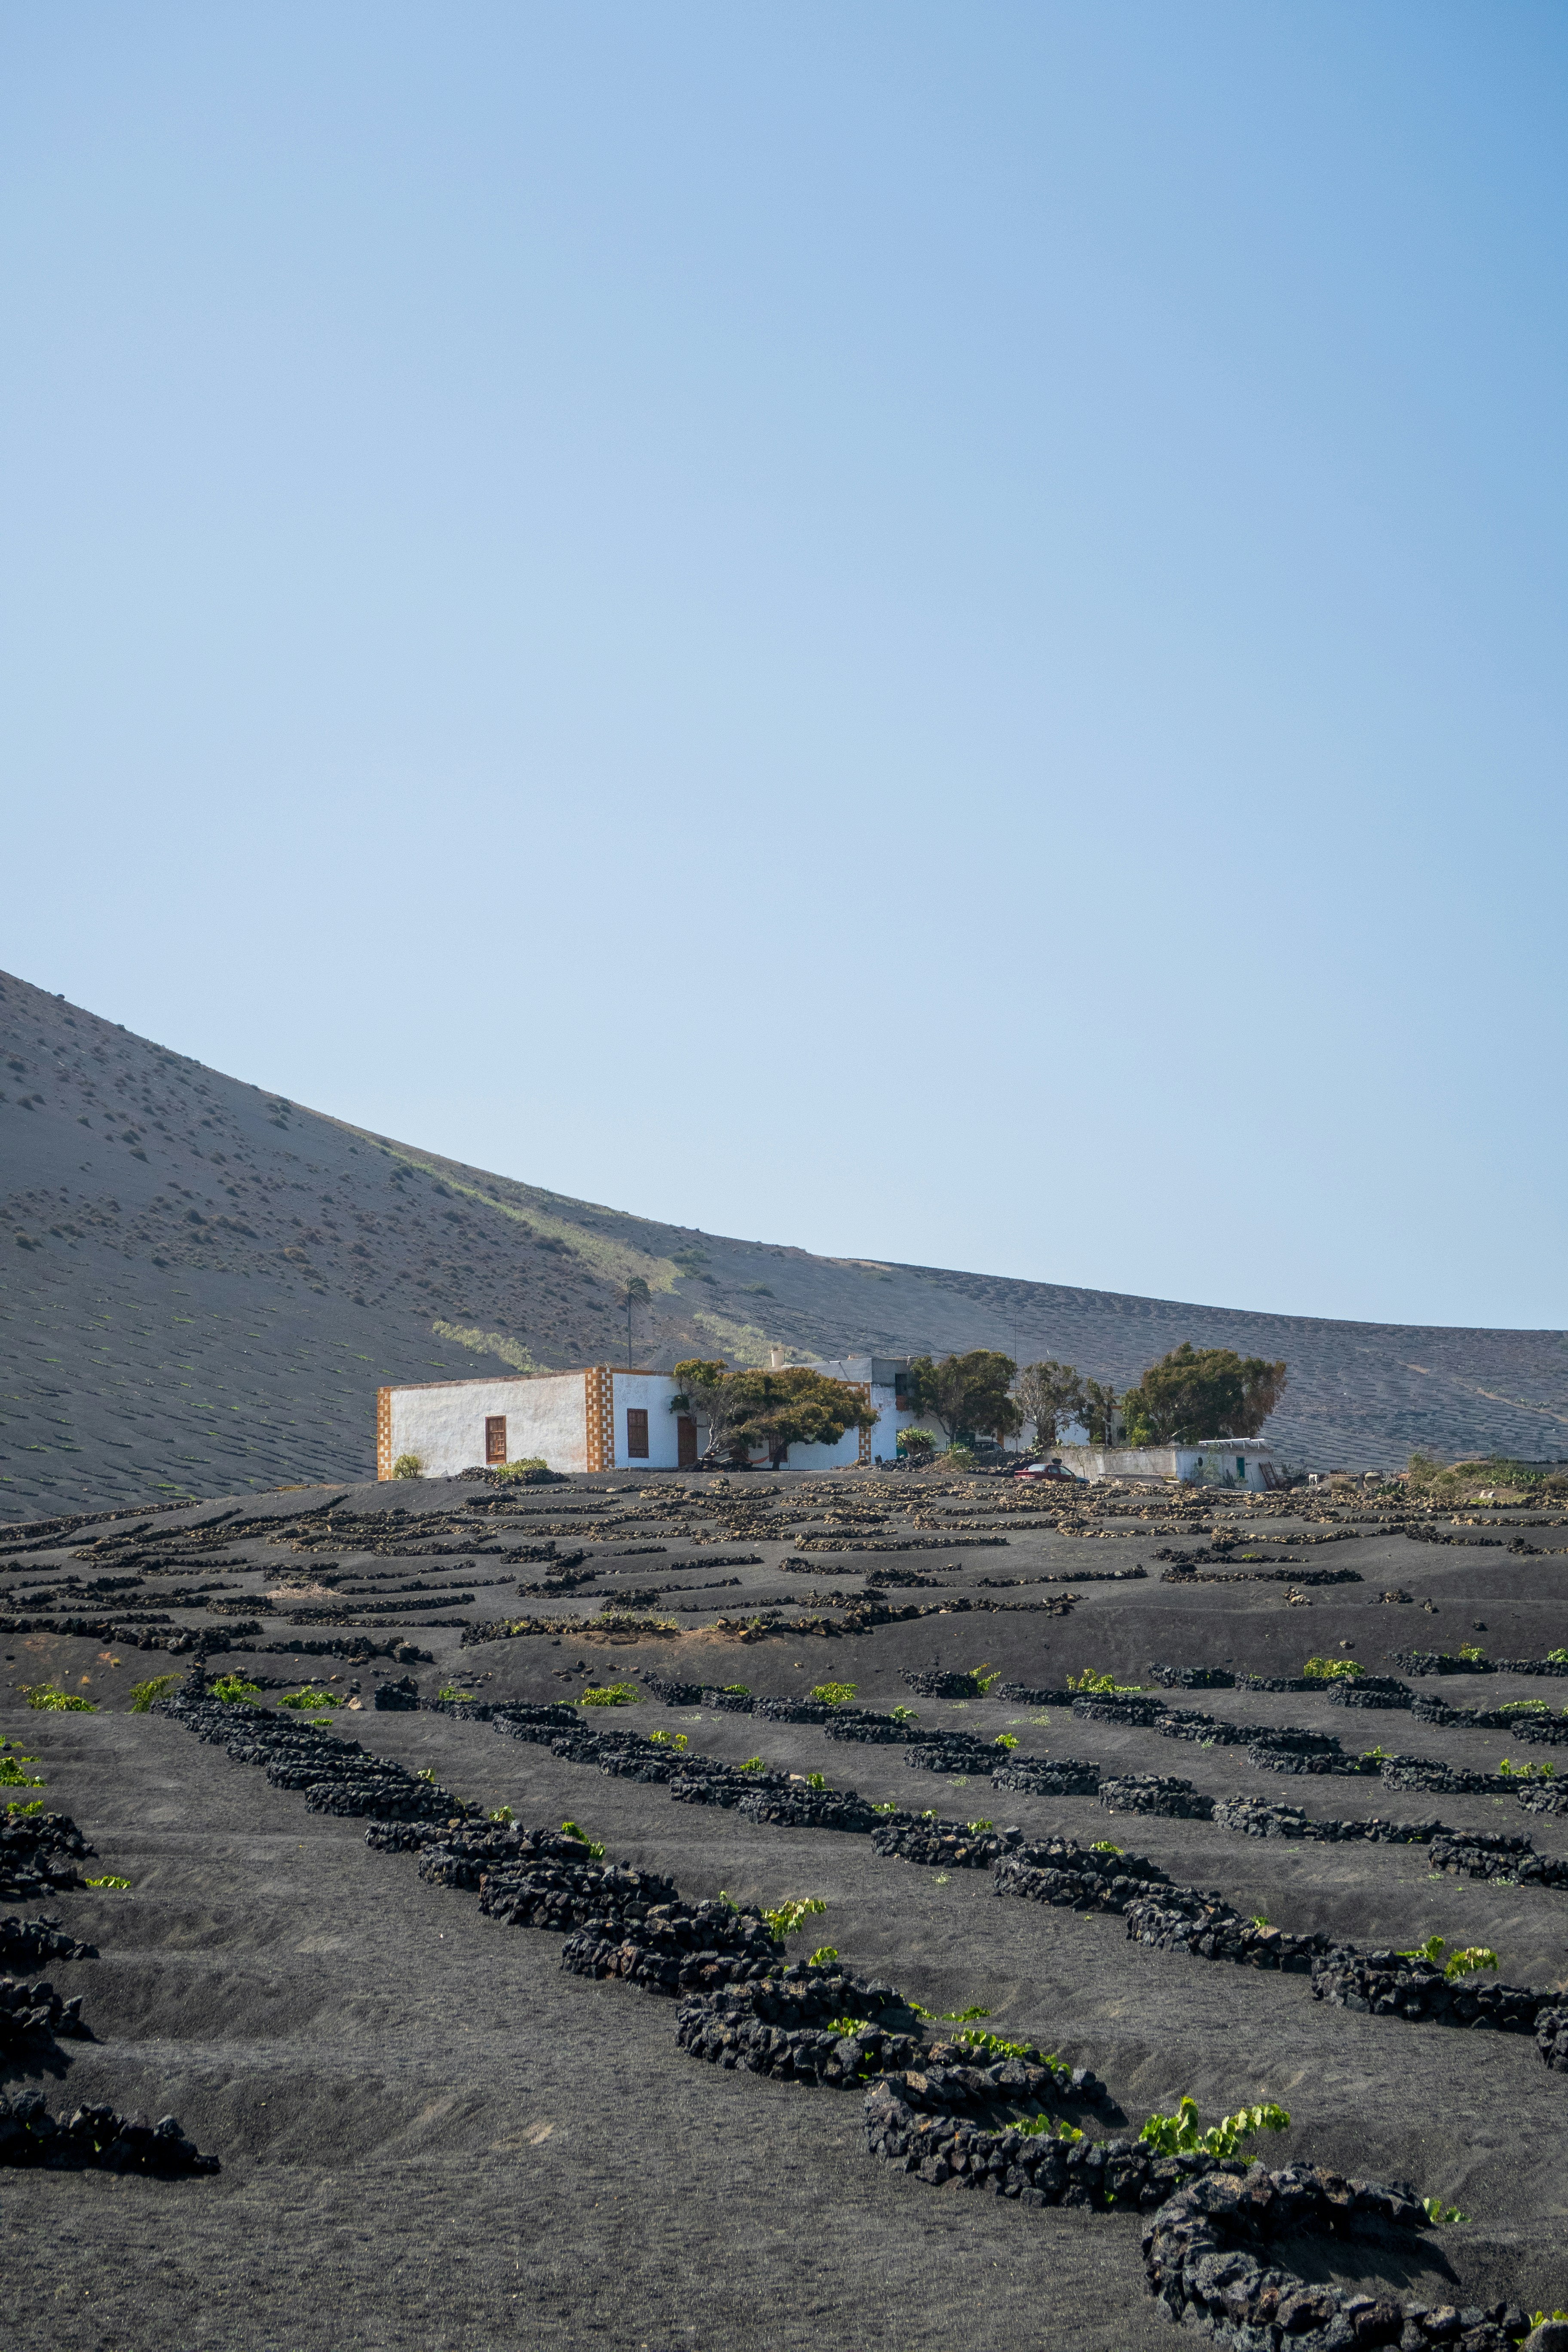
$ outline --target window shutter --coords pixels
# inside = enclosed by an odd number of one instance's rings
[[[629,1459],[649,1459],[648,1413],[646,1408],[628,1408],[626,1414],[626,1452]]]

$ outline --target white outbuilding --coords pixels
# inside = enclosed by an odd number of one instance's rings
[[[1184,1481],[1193,1484],[1265,1491],[1285,1485],[1285,1465],[1276,1447],[1268,1440],[1217,1437],[1194,1444],[1129,1447],[1064,1444],[1058,1451],[1064,1467],[1094,1483],[1107,1479]]]

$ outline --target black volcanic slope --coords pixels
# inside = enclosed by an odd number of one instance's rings
[[[71,1816],[93,1848],[0,1914],[53,1916],[78,1952],[20,1969],[80,2006],[92,2038],[0,2038],[0,2092],[179,2121],[220,2172],[170,2179],[41,2166],[0,2170],[6,2341],[24,2352],[291,2351],[307,2338],[353,2352],[596,2344],[609,2352],[772,2352],[804,2342],[911,2352],[1015,2342],[1069,2352],[1148,2352],[1170,2337],[1147,2294],[1139,2232],[1166,2189],[1043,2200],[1017,2173],[912,2170],[868,2146],[866,2080],[802,2082],[704,2060],[677,2039],[678,2000],[574,1966],[568,1924],[508,1924],[449,1838],[458,1806],[486,1842],[500,1807],[545,1833],[573,1820],[618,1864],[668,1876],[688,1902],[820,1899],[786,1958],[832,1946],[849,1978],[896,1989],[923,2063],[865,2060],[923,2096],[984,2056],[947,2039],[967,2019],[1100,2078],[1046,2098],[1102,2166],[1187,2092],[1206,2118],[1272,2099],[1292,2122],[1257,2147],[1266,2165],[1321,2165],[1442,2200],[1442,2227],[1356,2237],[1304,2227],[1261,2259],[1367,2299],[1350,2320],[1310,2326],[1298,2299],[1283,2344],[1324,2352],[1366,2344],[1503,2352],[1531,2310],[1568,2304],[1563,2226],[1568,2074],[1542,2063],[1537,2035],[1336,2006],[1305,1966],[1242,1965],[1131,1935],[1134,1878],[1251,1933],[1360,1947],[1490,1946],[1501,1984],[1562,2000],[1568,1839],[1554,1781],[1499,1775],[1500,1759],[1568,1757],[1560,1649],[1568,1615],[1568,1516],[1531,1509],[1443,1517],[1394,1495],[1232,1499],[1102,1490],[1047,1503],[996,1480],[852,1472],[828,1477],[584,1478],[506,1489],[479,1479],[328,1487],[13,1531],[0,1546],[0,1729],[50,1814]],[[967,1824],[1110,1873],[1113,1901],[1017,1899]],[[258,1685],[256,1706],[210,1705],[205,1742],[180,1713],[130,1713],[132,1685],[202,1655]],[[1314,1651],[1387,1677],[1376,1709],[1237,1679],[1295,1676]],[[770,1822],[762,1790],[890,1808],[830,1827]],[[1403,1822],[1408,1842],[1251,1835],[1243,1798],[1304,1829]],[[1185,1817],[1129,1811],[1112,1782],[1138,1774],[1189,1784]],[[1088,1667],[1145,1688],[1119,1719],[1061,1688]],[[957,1829],[951,1857],[886,1850],[930,1809]],[[826,1679],[857,1685],[854,1715],[810,1721],[799,1700]],[[31,1712],[19,1687],[51,1679],[97,1712]],[[308,1675],[337,1705],[311,1717],[280,1706]],[[518,1737],[542,1702],[561,1706],[570,1736]],[[1169,1687],[1149,1664],[1208,1670],[1217,1687]],[[614,1681],[638,1694],[616,1708],[564,1705]],[[383,1712],[375,1694],[412,1680],[424,1705]],[[1195,2340],[1279,2349],[1264,2326]],[[1038,2137],[1013,2145],[1036,2165],[1070,2160]],[[1277,1767],[1311,1753],[1339,1768],[1312,1777]],[[1465,1644],[1466,1673],[1417,1670]]]
[[[1066,1359],[1121,1386],[1184,1337],[1287,1359],[1291,1385],[1272,1430],[1291,1457],[1321,1466],[1400,1464],[1413,1447],[1556,1456],[1568,1426],[1568,1334],[1365,1325],[1207,1307],[944,1270],[834,1258],[680,1229],[558,1195],[353,1129],[178,1056],[15,978],[0,976],[0,1513],[48,1513],[75,1504],[364,1475],[374,1463],[374,1390],[381,1383],[619,1359],[626,1343],[616,1286],[641,1273],[655,1295],[634,1331],[637,1360],[665,1365],[694,1349],[756,1360],[771,1341],[814,1351],[938,1352],[983,1343]]]

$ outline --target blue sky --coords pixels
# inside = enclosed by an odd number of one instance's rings
[[[0,469],[5,966],[147,1034],[316,1107],[568,1192],[745,1237],[1254,1307],[1413,1321],[1566,1326],[1563,843],[1568,17],[1549,6],[1257,5],[293,6],[124,6],[0,10]]]

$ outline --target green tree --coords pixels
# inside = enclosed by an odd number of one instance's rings
[[[685,1360],[673,1366],[673,1376],[679,1384],[679,1391],[669,1401],[670,1412],[686,1412],[707,1423],[709,1434],[707,1446],[701,1458],[705,1461],[716,1459],[727,1453],[733,1415],[731,1402],[725,1385],[730,1376],[723,1360]]]
[[[1026,1367],[1019,1376],[1015,1397],[1024,1418],[1035,1422],[1037,1444],[1043,1450],[1057,1445],[1060,1426],[1082,1420],[1084,1406],[1084,1381],[1074,1367],[1047,1359]]]
[[[737,1449],[766,1444],[773,1467],[781,1466],[792,1444],[836,1444],[848,1429],[869,1430],[877,1425],[879,1414],[857,1387],[802,1366],[775,1370],[748,1370],[731,1374],[726,1383],[735,1412],[732,1441]]]
[[[991,1434],[1000,1439],[1018,1429],[1023,1417],[1009,1391],[1018,1370],[1014,1360],[998,1351],[981,1349],[946,1357],[939,1362],[928,1356],[911,1360],[908,1382],[910,1402],[913,1412],[935,1419],[951,1444],[970,1433]]]
[[[1253,1357],[1244,1358],[1229,1349],[1195,1349],[1184,1341],[1145,1371],[1137,1386],[1123,1392],[1121,1403],[1129,1432],[1144,1442],[1192,1444],[1214,1437],[1249,1437],[1257,1435],[1286,1387],[1287,1363]]]
[[[1091,1444],[1109,1444],[1113,1443],[1116,1435],[1115,1420],[1119,1400],[1112,1385],[1087,1377],[1082,1383],[1081,1414]]]
[[[673,1368],[681,1391],[671,1401],[670,1411],[691,1412],[708,1422],[709,1438],[703,1460],[731,1458],[743,1461],[756,1445],[765,1445],[773,1467],[782,1465],[792,1444],[836,1444],[848,1428],[866,1430],[875,1427],[879,1416],[856,1386],[831,1379],[806,1367],[728,1370],[721,1361],[689,1360]]]

